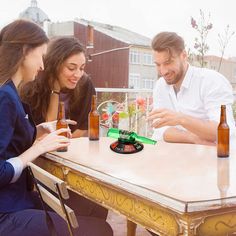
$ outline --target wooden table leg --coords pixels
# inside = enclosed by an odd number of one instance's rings
[[[136,234],[136,232],[137,224],[127,219],[127,236],[135,236]]]

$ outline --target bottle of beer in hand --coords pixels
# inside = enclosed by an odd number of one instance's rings
[[[57,130],[63,128],[68,128],[68,125],[65,118],[65,109],[64,102],[59,102],[59,107],[57,120],[56,127]],[[65,152],[69,149],[67,147],[63,147],[56,150],[59,152]],[[64,132],[59,135],[61,135],[67,137],[68,137],[68,133],[66,132]]]
[[[221,109],[220,122],[218,126],[217,135],[218,135],[217,144],[217,156],[220,157],[228,157],[229,155],[229,136],[230,132],[229,127],[227,123],[226,116],[226,107],[225,105],[221,105]]]
[[[88,132],[89,140],[99,140],[99,127],[100,121],[99,114],[97,110],[96,95],[93,95],[92,97],[91,110],[88,116]]]

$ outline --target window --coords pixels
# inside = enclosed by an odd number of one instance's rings
[[[143,56],[143,64],[146,65],[153,65],[153,59],[152,54],[148,53],[144,53]]]
[[[132,73],[129,75],[129,88],[139,89],[140,87],[140,74],[136,74]]]
[[[153,89],[154,85],[154,79],[150,78],[143,78],[142,81],[142,88],[147,89]]]
[[[130,52],[130,63],[133,64],[140,64],[140,53],[138,51],[132,50]]]

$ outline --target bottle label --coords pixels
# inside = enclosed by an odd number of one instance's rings
[[[129,139],[129,137],[131,133],[131,132],[124,130],[119,130],[119,132],[120,138],[125,139]]]

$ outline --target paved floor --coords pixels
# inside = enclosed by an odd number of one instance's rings
[[[113,229],[114,235],[115,236],[126,236],[126,218],[110,211],[109,210],[108,219],[109,220],[107,220]],[[137,225],[136,236],[151,236],[145,229]]]

